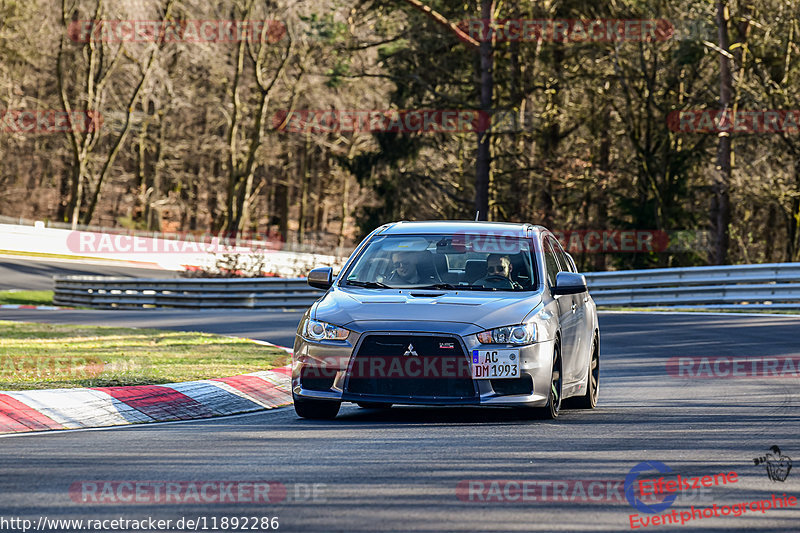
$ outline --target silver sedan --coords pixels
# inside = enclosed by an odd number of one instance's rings
[[[528,224],[473,222],[397,222],[375,229],[356,249],[334,281],[331,268],[314,269],[309,273],[308,284],[327,291],[304,315],[297,330],[292,367],[292,388],[296,413],[303,418],[335,418],[343,401],[354,402],[365,408],[387,408],[394,404],[429,405],[475,405],[517,407],[542,418],[556,419],[562,406],[589,409],[596,407],[599,387],[599,329],[595,305],[587,289],[585,280],[552,233],[542,227]]]

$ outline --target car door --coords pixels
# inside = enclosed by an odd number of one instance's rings
[[[562,378],[564,383],[569,383],[573,381],[576,368],[575,358],[576,321],[573,295],[554,295],[553,298],[557,301],[559,321],[561,328]],[[558,259],[557,252],[559,244],[552,237],[548,236],[544,240],[544,254],[548,285],[550,289],[555,285],[557,273],[564,270]]]
[[[586,305],[588,301],[588,292],[571,295],[574,311],[574,343],[575,349],[573,362],[574,366],[569,371],[565,371],[565,376],[570,375],[569,381],[579,381],[585,378],[585,373],[588,368],[590,354],[589,353],[590,348],[587,343],[591,337],[590,334],[591,326],[589,323]],[[566,271],[577,273],[577,268],[572,260],[556,241],[556,254],[560,264],[564,265]]]
[[[589,301],[591,296],[588,291],[577,296],[580,298],[578,302],[579,306],[580,335],[581,341],[580,353],[587,369],[592,355],[592,343],[594,336],[595,319],[593,306]],[[578,272],[573,259],[569,256],[571,260],[571,264],[574,272]]]

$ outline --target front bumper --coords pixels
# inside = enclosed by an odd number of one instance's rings
[[[479,343],[474,334],[474,325],[465,332],[452,323],[442,323],[441,331],[432,331],[384,329],[372,329],[352,332],[346,341],[309,341],[297,335],[292,367],[292,389],[296,396],[305,398],[337,401],[386,403],[416,405],[469,405],[541,407],[546,405],[550,384],[554,341],[543,341],[520,347],[520,380],[530,380],[530,384],[523,386],[525,393],[515,393],[520,389],[509,380],[470,379],[474,393],[455,397],[444,394],[428,393],[423,396],[414,394],[372,394],[354,393],[347,384],[353,367],[354,355],[367,335],[426,336],[445,336],[455,338],[461,345],[464,354],[470,354],[473,349],[486,349],[491,347]],[[494,345],[490,348],[512,347],[504,345]]]

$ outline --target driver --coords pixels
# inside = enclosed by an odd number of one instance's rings
[[[511,274],[513,267],[509,256],[498,254],[490,254],[487,258],[487,275],[474,283],[480,284],[486,287],[520,289],[523,287],[511,278]]]

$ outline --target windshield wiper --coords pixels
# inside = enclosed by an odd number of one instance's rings
[[[348,280],[346,284],[360,287],[377,289],[378,288],[390,289],[394,287],[392,287],[380,282],[372,281]]]
[[[469,284],[459,285],[455,285],[448,283],[438,283],[420,287],[412,287],[416,290],[425,289],[448,290],[462,290],[485,291],[525,291],[526,289],[522,287],[516,288],[509,288],[489,287],[481,285],[473,285]]]
[[[443,290],[441,289],[450,290],[458,288],[451,284],[447,283],[436,283],[431,285],[421,286],[417,286],[411,287],[415,290],[424,290],[428,289]]]
[[[455,285],[447,283],[437,283],[435,284],[419,287],[412,287],[416,290],[422,289],[451,290],[493,290],[479,285]]]

